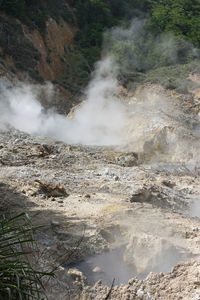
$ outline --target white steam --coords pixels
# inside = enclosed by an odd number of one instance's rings
[[[112,53],[116,56],[118,65],[121,73],[124,73],[138,71],[147,71],[156,67],[167,66],[187,61],[188,58],[199,58],[199,51],[191,44],[185,40],[176,37],[171,33],[163,33],[159,35],[155,35],[150,32],[147,27],[147,20],[134,19],[128,29],[117,27],[107,31],[104,36],[104,45],[103,54]]]
[[[85,92],[85,101],[74,110],[73,114],[66,116],[59,114],[52,109],[44,109],[39,100],[42,89],[50,99],[54,96],[51,84],[42,87],[22,84],[15,87],[2,82],[0,86],[0,127],[10,125],[18,129],[34,135],[49,136],[68,143],[90,145],[114,145],[125,146],[131,151],[136,151],[144,154],[143,159],[148,161],[154,159],[174,160],[194,160],[199,154],[199,129],[195,132],[184,123],[184,115],[181,120],[182,112],[175,105],[174,101],[165,95],[163,90],[149,88],[140,91],[125,101],[120,98],[120,87],[117,78],[119,74],[125,70],[132,71],[139,69],[147,70],[153,62],[159,64],[157,58],[161,57],[161,65],[166,62],[173,63],[179,59],[181,47],[172,36],[161,36],[154,41],[152,36],[144,31],[145,21],[134,21],[129,29],[113,29],[107,33],[105,40],[104,58],[97,64],[90,83]],[[196,55],[194,49],[187,43],[183,42],[184,55]],[[118,57],[114,58],[111,52],[120,53]],[[193,149],[187,145],[193,145]]]
[[[1,118],[1,124],[8,124],[18,129],[34,135],[50,136],[56,139],[71,143],[94,145],[119,145],[123,144],[123,134],[125,127],[127,116],[126,107],[118,97],[119,89],[118,83],[116,77],[116,71],[111,57],[107,57],[97,65],[96,70],[86,92],[86,100],[75,112],[72,119],[59,114],[52,110],[45,110],[39,102],[39,87],[31,85],[22,85],[18,87],[7,87],[3,85],[1,88],[0,104]],[[50,94],[51,90],[48,85],[46,87],[46,93]]]
[[[118,82],[116,78],[116,70],[113,61],[111,57],[107,57],[98,63],[93,79],[90,83],[87,90],[87,100],[75,111],[72,122],[73,130],[70,138],[74,143],[79,142],[84,144],[101,145],[119,145],[124,143],[124,134],[125,126],[128,115],[125,105],[119,98],[119,89]]]

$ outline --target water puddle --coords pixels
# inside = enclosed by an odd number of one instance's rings
[[[178,263],[178,262],[183,261],[183,255],[177,250],[172,253],[165,253],[162,258],[163,259],[158,258],[158,265],[147,272],[138,273],[135,267],[131,264],[124,262],[123,257],[125,249],[124,247],[110,251],[88,257],[83,261],[78,264],[70,264],[70,268],[74,267],[81,271],[87,278],[89,284],[93,284],[99,280],[102,280],[102,283],[106,285],[110,286],[115,278],[115,284],[118,285],[123,284],[127,284],[130,279],[136,277],[141,280],[145,279],[149,272],[170,272],[172,267]]]
[[[77,265],[73,265],[77,268],[87,277],[89,283],[92,284],[99,280],[102,280],[103,284],[110,285],[112,284],[113,279],[115,279],[115,284],[119,284],[123,283],[126,284],[130,278],[135,277],[136,273],[132,267],[125,263],[124,264],[123,257],[124,250],[125,249],[121,248],[88,257]]]

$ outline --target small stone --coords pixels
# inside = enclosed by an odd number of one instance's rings
[[[162,183],[164,185],[170,188],[173,188],[176,184],[173,182],[167,180],[163,180]]]
[[[92,272],[97,273],[101,273],[102,272],[101,268],[97,266],[98,267],[95,267],[92,271]]]
[[[199,230],[199,228],[197,227],[195,227],[191,230],[194,231],[198,232]]]
[[[65,202],[62,200],[60,200],[57,202],[63,204]]]
[[[55,226],[59,226],[61,224],[57,221],[53,220],[51,221],[51,225]]]
[[[68,274],[73,280],[80,281],[85,281],[86,279],[86,278],[83,274],[83,273],[78,270],[74,268],[75,269],[70,269],[68,270]]]
[[[130,167],[137,166],[138,164],[138,154],[134,152],[129,152],[131,153],[125,153],[119,156],[116,161],[117,164],[125,167]]]
[[[89,198],[87,199],[91,198],[90,194],[86,194],[85,197],[85,198]]]
[[[95,283],[94,288],[96,288],[102,285],[102,280],[99,280]]]
[[[137,296],[141,299],[143,299],[144,293],[145,292],[141,289],[140,288],[137,292]]]
[[[131,196],[130,201],[131,203],[136,202],[143,203],[143,202],[147,203],[151,202],[152,196],[151,192],[145,189],[144,190],[138,191]]]
[[[126,209],[124,212],[125,215],[129,215],[128,216],[133,214],[133,210],[129,209]]]
[[[105,171],[105,175],[109,175],[110,173],[110,172],[109,168],[106,168]]]

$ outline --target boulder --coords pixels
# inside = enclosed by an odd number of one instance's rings
[[[134,152],[127,152],[129,153],[125,153],[121,155],[117,158],[117,164],[121,166],[127,167],[131,167],[139,165],[138,164],[138,154]]]

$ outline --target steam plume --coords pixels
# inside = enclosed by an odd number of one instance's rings
[[[45,110],[39,102],[40,86],[20,84],[16,86],[8,85],[3,81],[0,87],[1,92],[0,99],[0,125],[5,127],[7,123],[18,129],[34,135],[50,136],[56,139],[69,143],[92,145],[118,145],[123,146],[128,145],[128,149],[146,153],[149,160],[158,155],[177,160],[182,156],[186,159],[185,150],[188,154],[187,158],[194,158],[194,153],[198,148],[188,150],[187,142],[182,139],[194,135],[194,131],[186,126],[180,117],[181,113],[175,106],[172,100],[163,95],[162,91],[149,89],[141,92],[129,99],[129,103],[120,99],[120,88],[117,78],[119,73],[152,68],[152,62],[157,65],[161,64],[172,64],[184,58],[180,56],[180,50],[187,57],[196,57],[198,52],[188,43],[182,41],[182,46],[171,36],[162,35],[155,40],[145,29],[145,21],[134,21],[128,29],[115,28],[106,33],[102,60],[96,64],[92,79],[85,92],[85,100],[74,112],[72,118],[66,117],[57,113],[53,109]],[[52,88],[47,84],[45,92],[52,96]],[[194,139],[198,138],[200,130],[196,130]],[[119,53],[113,57],[112,53]]]
[[[27,85],[22,84],[18,87],[6,86],[4,83],[1,87],[0,105],[1,113],[1,124],[9,124],[18,129],[29,133],[35,135],[51,136],[54,138],[70,143],[76,143],[94,145],[114,145],[123,143],[123,135],[124,127],[127,116],[126,108],[118,96],[119,88],[116,76],[116,72],[111,57],[107,57],[97,65],[96,70],[86,92],[87,99],[76,111],[72,119],[67,118],[59,114],[52,110],[44,110],[39,101],[39,86]],[[49,86],[45,87],[48,93]]]

